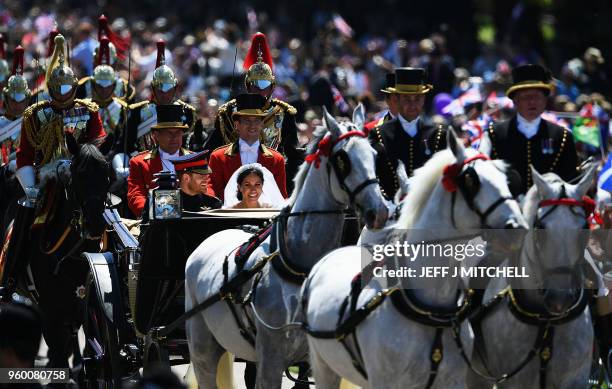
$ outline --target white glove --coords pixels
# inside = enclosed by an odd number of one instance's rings
[[[25,193],[27,199],[35,202],[38,197],[39,189],[36,185],[35,172],[33,166],[23,166],[16,171],[15,174],[23,189]]]
[[[122,153],[119,153],[114,156],[112,160],[112,165],[118,177],[119,176],[126,178],[129,176],[129,162],[130,158],[126,154]]]

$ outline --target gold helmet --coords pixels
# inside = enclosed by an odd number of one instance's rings
[[[246,72],[245,82],[245,86],[255,88],[259,90],[264,90],[270,87],[270,95],[275,83],[275,78],[273,72],[273,66],[272,59],[267,42],[266,37],[263,33],[259,32],[252,36],[252,42],[244,62],[243,67]]]
[[[165,64],[165,41],[159,40],[157,43],[157,55],[156,68],[153,74],[151,85],[154,89],[159,89],[164,92],[167,92],[176,86],[178,82],[175,75],[173,71],[170,67]]]
[[[5,81],[10,74],[10,71],[8,63],[6,60],[5,45],[5,41],[4,37],[1,33],[0,36],[0,83]]]
[[[31,92],[29,88],[26,80],[23,76],[23,67],[24,49],[19,45],[15,50],[13,58],[13,63],[12,74],[3,90],[5,100],[8,98],[17,102],[21,102],[31,96]]]
[[[118,59],[117,51],[116,48],[112,42],[110,42],[108,47],[109,51],[109,57],[110,59],[108,65],[113,66],[115,65]],[[94,64],[99,62],[98,61],[98,54],[100,45],[99,45],[94,49],[93,60]]]
[[[107,37],[103,37],[100,42],[100,54],[101,55],[97,56],[96,66],[93,72],[93,81],[102,87],[108,87],[116,82],[116,77],[114,69],[111,67],[110,58],[110,42]]]
[[[66,95],[70,93],[73,94],[71,100],[73,99],[76,91],[76,86],[78,81],[72,69],[64,64],[65,60],[65,38],[60,34],[54,38],[54,49],[52,58],[47,68],[46,77],[47,88],[52,98]]]

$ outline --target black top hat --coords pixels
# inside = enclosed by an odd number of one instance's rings
[[[258,94],[246,93],[245,94],[241,94],[236,97],[236,111],[231,115],[234,116],[238,115],[247,116],[266,116],[269,114],[265,112],[264,107],[266,103],[266,98]]]
[[[393,73],[387,73],[386,76],[384,89],[381,89],[381,93],[382,92],[386,94],[390,94],[394,93],[393,89],[395,86],[395,74]]]
[[[177,173],[183,171],[188,172],[192,172],[202,174],[209,174],[213,172],[208,165],[208,150],[200,151],[202,152],[188,154],[181,156],[168,159],[174,164],[175,170]]]
[[[413,68],[408,67],[404,68],[395,68],[395,86],[392,88],[388,88],[390,93],[407,94],[425,94],[432,90],[433,86],[430,84],[426,84],[426,79],[427,77],[425,69],[421,68]]]
[[[512,94],[517,91],[523,89],[535,88],[544,90],[547,95],[553,90],[552,76],[549,70],[540,65],[534,64],[528,64],[524,65],[518,66],[512,70],[513,85],[505,92],[508,97],[512,97]]]
[[[156,105],[157,119],[157,124],[153,125],[150,129],[157,129],[176,128],[187,129],[188,125],[184,124],[185,119],[186,121],[186,116],[182,106],[177,104],[173,104],[169,105]]]

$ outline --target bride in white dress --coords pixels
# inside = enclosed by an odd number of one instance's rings
[[[285,205],[286,199],[284,199],[271,172],[258,163],[244,165],[233,173],[224,191],[224,201],[223,208],[281,208]]]

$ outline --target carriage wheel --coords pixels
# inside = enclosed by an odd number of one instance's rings
[[[101,303],[98,299],[95,284],[90,273],[87,278],[86,285],[85,310],[85,319],[83,328],[85,333],[85,348],[84,355],[86,359],[85,366],[85,377],[88,388],[121,388],[121,370],[122,372],[119,350],[118,334],[116,329],[110,321],[105,316]]]

